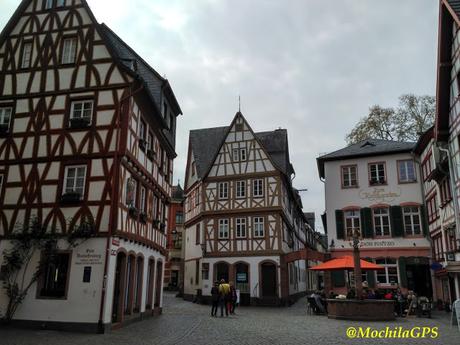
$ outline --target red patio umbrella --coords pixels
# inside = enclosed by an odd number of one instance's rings
[[[354,269],[354,260],[352,256],[343,256],[343,257],[332,259],[328,261],[308,269],[313,270],[320,270],[324,271],[335,270],[350,270]],[[364,260],[360,259],[360,265],[362,270],[377,270],[384,269],[384,267]]]

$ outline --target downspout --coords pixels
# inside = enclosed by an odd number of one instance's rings
[[[118,193],[115,193],[112,197],[112,204],[111,206],[114,211],[112,218],[109,224],[111,225],[106,238],[106,249],[104,270],[102,291],[101,296],[101,300],[98,324],[98,333],[104,333],[104,323],[103,316],[104,318],[105,301],[107,285],[107,279],[109,263],[110,253],[110,243],[112,236],[114,224],[116,224],[116,222],[118,215],[115,211],[118,200]],[[137,93],[143,89],[143,84],[137,89],[133,92],[132,89],[132,85],[131,83],[129,94],[120,100],[119,107],[119,114],[117,135],[116,141],[117,143],[114,157],[113,166],[116,167],[115,172],[114,183],[118,182],[120,174],[118,164],[120,153],[120,143],[121,137],[120,133],[122,129],[122,108],[125,101],[130,99],[133,95]],[[118,187],[117,183],[114,189]]]

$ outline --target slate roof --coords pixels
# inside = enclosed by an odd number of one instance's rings
[[[317,163],[320,177],[324,178],[324,162],[338,160],[371,156],[386,155],[384,154],[411,152],[417,143],[411,142],[404,142],[376,139],[368,139],[360,142],[317,158]]]
[[[183,113],[173,93],[168,80],[164,78],[146,62],[127,44],[106,25],[103,22],[99,27],[105,39],[105,43],[109,45],[112,53],[116,55],[115,57],[125,69],[139,79],[144,85],[144,89],[157,108],[158,113],[161,114],[162,104],[161,98],[162,92],[166,93],[170,98],[171,107],[175,116]],[[175,147],[175,136],[171,134],[167,128],[166,122],[160,116],[164,126],[163,133],[171,143],[173,148]]]
[[[229,126],[192,130],[190,132],[190,143],[194,156],[198,177],[202,179],[211,166],[216,155],[222,144],[229,129]],[[270,156],[277,168],[281,170],[285,174],[289,176],[292,169],[289,159],[289,155],[287,133],[286,129],[276,129],[278,130],[255,133],[255,135]]]
[[[184,198],[184,191],[180,185],[180,184],[177,185],[172,187],[172,199],[181,200],[185,199]]]
[[[460,0],[447,0],[447,2],[454,11],[459,19],[460,17]]]

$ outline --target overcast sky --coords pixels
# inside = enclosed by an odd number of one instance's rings
[[[178,157],[175,161],[175,182],[184,180],[189,129],[228,125],[238,109],[238,95],[241,95],[242,112],[255,131],[273,130],[279,127],[288,129],[291,160],[297,173],[293,184],[298,188],[309,188],[302,195],[305,211],[316,211],[318,228],[322,229],[319,216],[324,210],[323,184],[319,180],[315,158],[319,155],[345,146],[345,135],[373,104],[388,106],[396,105],[398,96],[404,93],[428,94],[435,95],[438,0],[333,0],[181,0],[87,0],[99,22],[106,23],[160,73],[168,78],[184,113],[178,120],[177,149]],[[0,25],[2,29],[20,2],[15,0],[0,0]]]

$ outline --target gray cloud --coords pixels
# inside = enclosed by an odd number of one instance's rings
[[[175,163],[175,179],[184,179],[188,133],[189,129],[229,124],[237,110],[238,94],[242,99],[242,111],[255,131],[269,130],[279,127],[287,128],[289,133],[291,157],[297,173],[294,183],[297,187],[310,189],[303,196],[304,208],[320,214],[324,209],[323,186],[318,177],[315,159],[319,154],[337,149],[345,145],[344,136],[372,104],[395,105],[400,94],[410,92],[421,94],[434,94],[437,39],[438,1],[424,0],[388,1],[350,0],[339,1],[303,0],[202,0],[186,1],[156,0],[134,0],[127,2],[119,0],[88,0],[99,21],[107,24],[114,30],[156,69],[170,80],[184,113],[178,122],[177,159]],[[0,26],[4,26],[17,5],[14,0],[3,0],[0,16]]]

